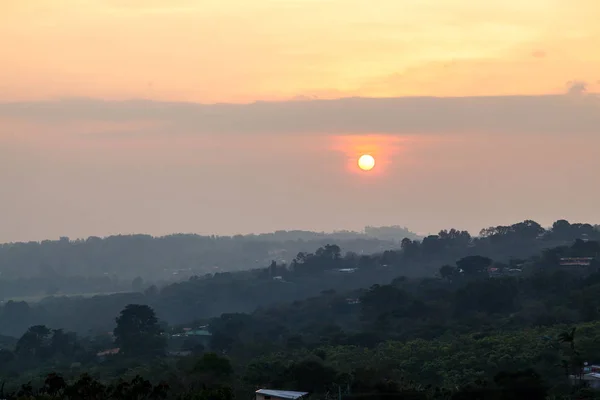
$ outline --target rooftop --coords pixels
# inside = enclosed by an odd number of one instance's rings
[[[309,394],[308,392],[287,391],[283,390],[260,389],[255,392],[258,394],[275,397],[285,399],[295,400]]]
[[[114,349],[110,349],[97,353],[97,356],[101,357],[102,356],[111,355],[115,355],[119,353],[120,349],[121,348],[112,348]]]
[[[189,336],[212,336],[210,332],[208,330],[204,329],[199,329],[195,330],[187,331],[185,334]]]

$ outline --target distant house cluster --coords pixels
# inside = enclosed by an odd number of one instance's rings
[[[589,272],[590,268],[594,266],[595,257],[563,257],[558,259],[558,267],[570,271],[576,271]],[[489,277],[514,276],[522,274],[525,264],[514,265],[512,268],[499,268],[491,265],[487,270]]]
[[[581,376],[570,375],[570,379],[572,383],[576,384],[582,381],[586,383],[590,388],[595,389],[600,389],[600,365],[586,365],[583,369]]]
[[[207,325],[194,328],[187,327],[182,329],[182,332],[173,334],[169,334],[163,333],[164,336],[167,336],[171,343],[175,343],[175,346],[179,347],[178,343],[182,343],[187,338],[193,337],[193,338],[197,339],[197,343],[207,346],[212,335],[208,329]],[[103,361],[112,356],[119,354],[121,348],[110,348],[97,353],[96,355],[99,361]],[[181,357],[192,355],[192,350],[172,350],[168,352],[168,356]],[[111,331],[108,335],[114,338],[114,336]]]

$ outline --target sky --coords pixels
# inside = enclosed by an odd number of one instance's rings
[[[291,229],[325,230],[360,229],[366,225],[402,225],[422,234],[453,227],[478,232],[481,228],[531,219],[546,225],[559,218],[600,223],[595,172],[600,170],[600,71],[600,3],[596,0],[511,0],[480,2],[465,0],[3,0],[0,7],[0,242],[86,237],[125,233],[167,234],[177,232],[229,234]],[[358,171],[355,162],[362,152],[374,154],[377,166],[368,173]]]

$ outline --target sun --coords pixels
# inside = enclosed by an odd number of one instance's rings
[[[370,171],[375,165],[375,161],[374,157],[368,154],[363,154],[358,160],[358,165],[361,170],[366,171]]]

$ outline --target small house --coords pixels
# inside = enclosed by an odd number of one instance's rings
[[[498,277],[503,275],[503,273],[501,269],[496,267],[489,267],[488,269],[488,273],[489,277]]]
[[[281,390],[265,389],[261,389],[256,391],[256,400],[295,400],[299,399],[304,398],[310,393],[306,392],[302,392]]]
[[[584,373],[583,375],[579,376],[570,375],[570,379],[573,384],[578,384],[584,382],[592,389],[600,389],[600,373],[596,372],[592,372],[590,373]]]
[[[560,262],[559,263],[561,267],[589,267],[593,261],[593,257],[563,257],[565,258],[560,258]]]
[[[169,356],[176,357],[187,357],[193,354],[191,350],[180,350],[178,351],[169,351],[168,354]]]
[[[99,360],[102,361],[106,359],[106,357],[108,357],[113,356],[118,354],[120,350],[120,348],[112,348],[114,349],[110,349],[100,352],[99,352],[96,354]]]
[[[342,269],[337,269],[337,272],[342,273],[349,274],[353,273],[358,269],[356,268],[340,268]]]

